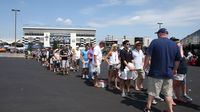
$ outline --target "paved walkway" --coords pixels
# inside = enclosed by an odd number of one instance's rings
[[[92,87],[90,83],[80,78],[80,72],[67,76],[58,75],[54,73],[47,70],[39,63],[34,60],[21,58],[0,58],[0,112],[141,112],[145,104],[146,99],[146,95],[144,94],[137,93],[133,91],[134,95],[130,97],[124,98],[121,97],[118,91],[115,90],[113,91],[106,90],[105,88],[98,88]],[[179,105],[175,107],[175,112],[200,112],[200,93],[199,89],[200,87],[199,83],[200,75],[200,69],[196,67],[189,67],[189,76],[188,80],[191,91],[189,93],[193,98],[194,100],[192,104],[185,104]],[[159,110],[163,110],[166,103],[160,102],[153,108],[154,112],[162,112]],[[102,68],[102,73],[101,78],[106,78],[106,70],[107,66],[103,65]]]

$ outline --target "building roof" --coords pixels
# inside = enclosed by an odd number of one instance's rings
[[[191,34],[187,35],[185,38],[181,39],[181,41],[189,38],[197,33],[199,33],[200,35],[200,29],[196,31]]]
[[[43,30],[84,30],[89,31],[87,30],[92,31],[90,30],[96,31],[96,28],[91,28],[87,27],[89,28],[84,27],[86,28],[80,27],[53,27],[39,26],[26,26],[22,27],[23,29],[24,30],[29,29],[29,30],[33,29],[36,30],[34,29]]]

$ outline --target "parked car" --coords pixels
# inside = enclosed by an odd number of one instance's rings
[[[6,49],[4,47],[0,47],[0,52],[6,52]]]

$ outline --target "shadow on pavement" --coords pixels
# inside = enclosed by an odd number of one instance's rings
[[[190,108],[192,108],[192,109],[200,111],[200,105],[195,104],[188,102],[183,103],[185,102],[177,102],[178,105]]]
[[[84,83],[88,86],[94,87],[93,81],[91,80],[85,80]]]
[[[115,88],[111,89],[108,88],[108,85],[105,89],[105,90],[114,94],[116,94],[116,95],[121,93],[121,91]]]
[[[146,100],[141,100],[143,99],[137,100],[139,99],[133,99],[129,97],[125,97],[124,100],[121,101],[122,104],[126,104],[128,106],[132,106],[142,111],[143,111],[146,104]],[[155,112],[160,112],[162,111],[154,107],[152,107],[152,111]]]

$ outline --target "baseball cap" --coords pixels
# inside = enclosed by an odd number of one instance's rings
[[[105,41],[101,41],[100,40],[99,45],[101,45],[105,46]]]
[[[162,28],[160,29],[156,32],[154,33],[156,34],[160,33],[164,33],[168,34],[168,32],[166,28]]]
[[[135,45],[139,44],[143,44],[142,43],[141,41],[137,41],[136,40]]]
[[[169,39],[176,42],[177,41],[179,41],[179,39],[174,37],[172,37]]]

